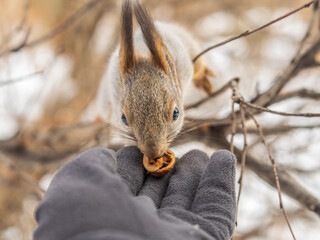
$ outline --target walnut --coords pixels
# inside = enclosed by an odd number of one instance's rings
[[[143,158],[143,164],[146,170],[152,175],[156,177],[160,177],[166,175],[173,167],[175,163],[175,157],[174,153],[170,150],[169,149],[164,153],[163,157],[156,159],[150,159],[144,155]]]

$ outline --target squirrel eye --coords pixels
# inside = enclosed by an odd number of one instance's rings
[[[121,118],[123,123],[126,125],[128,125],[128,122],[124,114],[122,114]]]
[[[174,121],[178,119],[179,115],[179,110],[176,108],[175,107],[172,118],[173,120]]]

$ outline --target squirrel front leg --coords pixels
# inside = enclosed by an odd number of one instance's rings
[[[198,59],[194,64],[193,84],[194,84],[195,87],[202,90],[208,94],[209,95],[213,93],[214,91],[214,87],[212,83],[208,77],[215,77],[215,75],[213,71],[200,59]]]

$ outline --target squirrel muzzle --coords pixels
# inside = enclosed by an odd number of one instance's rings
[[[163,147],[164,148],[157,146],[145,146],[147,147],[143,147],[142,150],[144,154],[145,155],[150,159],[156,159],[162,157],[167,149],[167,146]]]

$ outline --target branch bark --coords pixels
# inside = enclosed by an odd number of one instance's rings
[[[317,92],[312,90],[306,89],[299,89],[299,90],[286,93],[278,96],[273,99],[270,103],[270,105],[283,101],[289,99],[297,97],[300,98],[304,98],[312,100],[320,100],[320,93]]]
[[[320,201],[304,188],[304,186],[302,185],[285,170],[277,168],[279,176],[279,181],[281,185],[281,191],[290,197],[298,202],[304,207],[315,213],[320,217]],[[210,127],[208,131],[205,132],[200,129],[197,129],[193,131],[183,135],[180,138],[179,137],[174,145],[179,145],[190,141],[202,143],[209,147],[220,148],[230,150],[230,144],[225,138],[224,133],[219,128],[215,127]],[[276,189],[276,182],[274,178],[273,170],[271,166],[262,162],[248,153],[246,156],[246,167],[252,171],[259,177]],[[241,164],[242,151],[235,147],[234,152],[237,158],[238,163]]]
[[[234,81],[238,82],[239,80],[240,79],[236,77],[229,81],[218,90],[211,94],[205,98],[193,104],[189,105],[185,107],[185,110],[187,110],[199,107],[201,105],[218,96],[227,90],[230,89],[232,82]]]
[[[29,34],[27,34],[25,39],[17,46],[0,52],[0,58],[7,55],[11,53],[20,51],[22,49],[30,48],[40,44],[52,38],[66,30],[68,28],[82,16],[94,7],[100,2],[103,0],[94,0],[89,2],[82,7],[78,10],[62,23],[50,32],[32,41],[28,42],[27,41]]]
[[[300,129],[309,129],[320,128],[320,124],[315,124],[317,125],[296,126],[288,126],[284,125],[272,127],[264,127],[263,130],[264,135],[272,135],[288,133],[288,132]],[[256,129],[252,129],[251,128],[247,129],[247,131],[248,134],[256,134],[258,133]],[[236,133],[242,133],[242,129],[240,128],[239,127],[236,131]]]
[[[212,46],[209,47],[201,52],[195,57],[194,56],[193,63],[194,63],[204,54],[209,51],[215,48],[219,47],[237,39],[248,36],[265,28],[297,12],[305,8],[307,8],[318,1],[319,0],[314,0],[292,11],[265,24],[251,31],[248,30],[236,36],[232,37],[229,38]]]
[[[315,55],[320,49],[320,40],[319,40],[311,46],[300,58],[298,55],[296,60],[290,63],[290,64],[281,76],[276,79],[274,84],[270,89],[254,98],[251,102],[257,105],[265,107],[270,105],[275,97],[276,97],[287,83],[303,69],[314,66],[318,65],[320,64],[315,62]]]

